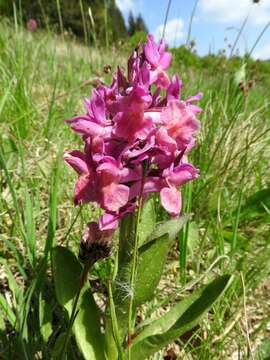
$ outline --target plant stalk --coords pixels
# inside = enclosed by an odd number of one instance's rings
[[[132,266],[131,275],[130,286],[131,290],[129,306],[128,319],[128,359],[131,360],[131,354],[132,332],[132,315],[133,311],[134,293],[134,289],[136,277],[137,263],[138,252],[139,236],[139,225],[143,203],[143,192],[145,176],[146,169],[145,169],[142,179],[140,192],[138,202],[138,209],[136,223],[135,237],[133,253]]]

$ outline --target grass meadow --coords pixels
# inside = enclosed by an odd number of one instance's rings
[[[63,161],[63,151],[81,146],[80,141],[63,121],[82,112],[82,96],[89,96],[93,87],[100,81],[110,82],[112,76],[103,72],[104,65],[110,65],[114,70],[118,64],[125,66],[126,50],[118,47],[89,48],[70,38],[39,30],[34,33],[25,30],[18,24],[1,20],[0,27],[0,324],[0,359],[56,359],[59,335],[67,325],[66,315],[56,301],[51,265],[51,249],[57,244],[63,244],[77,254],[83,225],[98,214],[98,209],[93,206],[74,207],[73,198],[74,174]],[[154,314],[161,303],[165,312],[168,303],[188,293],[217,274],[232,272],[234,276],[230,287],[196,328],[182,336],[165,350],[157,354],[153,359],[270,359],[270,276],[270,180],[269,169],[270,147],[270,79],[257,72],[250,64],[233,71],[225,58],[213,67],[205,68],[188,67],[176,57],[172,71],[180,74],[184,84],[184,96],[201,91],[205,94],[199,105],[204,109],[200,117],[202,126],[197,144],[191,154],[191,160],[200,170],[200,179],[184,187],[184,213],[193,213],[192,219],[179,235],[169,255],[169,261],[154,300],[142,308],[142,314]],[[108,262],[104,261],[96,264],[90,275],[92,286],[101,289],[108,276]],[[67,359],[83,359],[72,337],[69,347]],[[245,81],[255,80],[253,87],[244,93],[239,87],[239,77]],[[157,202],[159,220],[167,216]]]

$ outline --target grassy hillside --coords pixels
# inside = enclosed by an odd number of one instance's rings
[[[82,96],[90,96],[91,90],[100,81],[110,82],[112,74],[103,72],[104,66],[109,64],[114,70],[118,64],[126,66],[126,50],[89,48],[70,40],[43,32],[31,33],[2,21],[0,25],[0,265],[0,359],[16,359],[19,353],[23,359],[51,359],[57,348],[57,339],[66,325],[65,315],[57,303],[51,278],[50,250],[56,243],[68,246],[77,253],[83,224],[95,217],[99,210],[92,206],[74,207],[72,198],[75,175],[63,162],[63,151],[81,146],[78,138],[69,129],[64,120],[83,111]],[[171,261],[162,280],[154,303],[150,303],[141,312],[154,313],[157,303],[163,301],[165,293],[171,295],[171,301],[182,296],[217,273],[231,272],[235,274],[233,283],[223,298],[197,328],[183,336],[171,347],[181,359],[236,359],[238,352],[246,358],[264,359],[261,354],[266,351],[269,334],[270,248],[269,224],[270,214],[270,182],[269,167],[270,145],[270,104],[268,67],[254,62],[248,62],[244,72],[243,60],[228,61],[224,58],[210,57],[205,61],[189,62],[178,52],[173,63],[173,71],[179,73],[184,83],[183,96],[202,91],[205,95],[199,104],[204,110],[200,118],[202,126],[197,145],[191,155],[192,161],[201,173],[199,180],[184,188],[184,212],[193,212],[193,219],[180,235],[170,256]],[[102,283],[108,276],[108,261],[96,265],[91,277],[98,292],[102,292]],[[69,351],[68,359],[82,359],[73,339]],[[159,206],[159,219],[167,216]],[[252,87],[248,89],[248,80],[253,80]],[[97,276],[101,278],[101,282],[96,282]]]

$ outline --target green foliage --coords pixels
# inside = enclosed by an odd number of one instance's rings
[[[104,360],[104,339],[100,329],[100,318],[99,311],[88,285],[87,285],[82,289],[78,303],[78,313],[75,319],[73,327],[74,333],[79,347],[86,360],[95,359]],[[52,257],[56,296],[58,301],[68,312],[69,316],[71,316],[73,303],[80,286],[80,276],[82,269],[78,261],[72,252],[65,248],[59,246],[53,249]]]
[[[270,340],[268,339],[263,339],[263,340],[256,350],[255,357],[253,357],[257,360],[268,360],[270,357]]]
[[[139,231],[139,246],[144,244],[146,240],[150,237],[151,233],[154,231],[156,224],[155,204],[153,198],[152,198],[145,202],[142,212],[141,220],[139,226],[138,233]]]
[[[139,44],[143,44],[145,41],[147,37],[147,33],[142,31],[138,31],[140,32],[136,32],[128,39],[124,45],[125,50],[131,52],[129,51],[133,51],[138,45]]]
[[[135,285],[134,290],[134,303],[138,305],[142,304],[147,301],[152,300],[156,288],[159,282],[164,268],[167,255],[172,241],[167,234],[166,234],[146,244],[140,248],[139,255],[137,273]]]
[[[52,314],[53,314],[51,305],[41,298],[39,302],[40,306],[39,310],[40,326],[40,330],[43,338],[45,342],[49,342],[48,341],[53,331],[52,326]]]
[[[266,218],[265,221],[270,217],[270,189],[266,188],[255,193],[248,197],[244,204],[242,205],[240,213],[240,220],[243,221],[249,221],[255,218]]]
[[[188,330],[192,329],[220,296],[228,285],[230,278],[228,275],[224,275],[206,286],[205,288],[194,293],[171,308],[170,311],[161,318],[154,321],[141,332],[134,340],[132,348],[132,360],[143,359],[155,353]]]

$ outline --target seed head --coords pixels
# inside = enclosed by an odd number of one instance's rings
[[[111,249],[112,231],[110,230],[100,231],[98,223],[94,222],[89,222],[85,227],[81,240],[79,254],[79,258],[82,263],[90,262],[94,263],[98,260],[106,258],[111,255]]]

